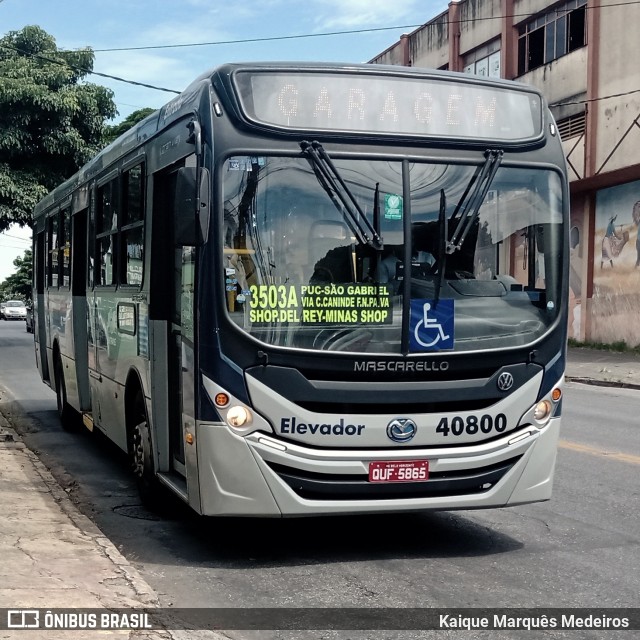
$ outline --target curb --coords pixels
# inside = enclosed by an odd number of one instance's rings
[[[622,388],[627,389],[640,390],[640,384],[636,383],[632,383],[616,380],[606,380],[577,376],[565,375],[565,380],[569,382],[574,382],[594,386],[600,386],[614,388]]]

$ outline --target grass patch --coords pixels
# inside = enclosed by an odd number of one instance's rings
[[[569,338],[568,343],[568,347],[587,348],[598,350],[618,352],[631,353],[640,355],[640,344],[633,347],[628,345],[624,340],[611,343],[603,343],[586,341],[582,342],[576,340],[572,338]]]

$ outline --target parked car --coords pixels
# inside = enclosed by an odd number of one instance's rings
[[[33,307],[30,305],[26,307],[26,330],[29,334],[34,332],[34,322]]]
[[[27,314],[25,303],[17,300],[11,300],[3,303],[3,304],[0,310],[0,315],[3,320],[26,320]]]

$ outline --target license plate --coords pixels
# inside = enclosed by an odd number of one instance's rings
[[[411,460],[409,461],[374,461],[369,464],[369,474],[368,478],[369,482],[418,482],[428,480],[429,472],[429,462],[426,460]]]

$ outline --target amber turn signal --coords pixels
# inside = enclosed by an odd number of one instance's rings
[[[222,407],[226,407],[229,403],[230,401],[229,396],[225,393],[216,393],[214,400],[216,406],[222,408]]]

